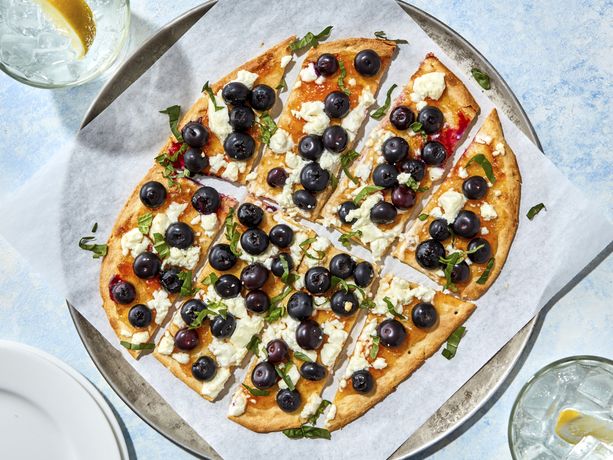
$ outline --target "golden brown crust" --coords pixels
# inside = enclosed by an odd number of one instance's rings
[[[476,282],[485,269],[485,264],[471,264],[471,277],[468,283],[458,286],[457,294],[465,299],[474,300],[482,296],[496,279],[505,262],[518,226],[518,217],[521,192],[521,177],[514,153],[505,140],[496,110],[493,110],[488,116],[472,143],[456,164],[445,181],[425,206],[421,213],[429,215],[434,208],[438,207],[438,198],[444,193],[452,188],[460,192],[463,180],[459,175],[460,168],[466,169],[469,176],[474,175],[486,176],[480,166],[475,163],[467,164],[474,155],[483,154],[492,165],[496,182],[490,188],[484,200],[468,200],[465,208],[472,209],[479,217],[480,213],[479,206],[484,202],[491,204],[499,216],[487,222],[481,217],[481,226],[488,228],[488,233],[476,235],[489,241],[494,255],[494,265],[487,280],[483,285]],[[401,243],[392,255],[424,273],[435,281],[444,284],[445,279],[440,277],[433,271],[424,269],[416,262],[414,245],[428,238],[426,235],[428,227],[433,218],[429,217],[423,221],[416,220],[407,230]],[[504,154],[493,155],[498,144],[504,147]],[[466,241],[457,237],[456,241],[461,245],[460,249],[465,249]],[[487,143],[477,142],[489,136],[491,140]]]
[[[338,208],[342,203],[352,200],[357,190],[368,185],[373,185],[372,172],[378,163],[382,141],[378,140],[380,132],[401,137],[409,143],[411,159],[418,157],[416,153],[423,145],[422,136],[416,136],[410,129],[403,131],[396,129],[389,120],[389,115],[397,106],[408,106],[417,114],[416,102],[411,99],[415,79],[431,72],[442,72],[445,76],[445,90],[438,100],[427,99],[428,105],[436,106],[443,112],[446,122],[439,137],[447,148],[450,157],[468,132],[479,111],[479,106],[463,83],[432,54],[428,54],[395,101],[386,115],[376,128],[372,131],[360,156],[349,169],[351,174],[357,181],[357,185],[343,173],[337,188],[328,201],[322,215],[321,223],[335,228],[344,233],[349,233],[352,229],[350,225],[341,222],[337,213]],[[399,210],[398,216],[393,223],[377,225],[380,229],[388,234],[398,234],[404,227],[408,221],[415,217],[416,207],[408,210]],[[427,190],[433,187],[433,182],[429,176],[428,167],[425,176],[419,183],[419,187]],[[372,250],[373,246],[362,241],[357,235],[352,240]],[[382,257],[395,238],[391,238],[382,253],[374,254],[376,258]],[[370,171],[366,179],[360,177],[359,171],[365,169]],[[383,191],[386,201],[391,201],[391,191]],[[424,192],[417,191],[415,201],[418,204]]]
[[[394,362],[388,362],[388,367],[381,370],[372,370],[376,381],[374,391],[365,395],[354,392],[349,381],[345,389],[339,389],[333,401],[336,407],[336,416],[326,424],[326,428],[333,431],[341,428],[362,415],[392,392],[431,356],[435,353],[448,338],[470,315],[474,310],[476,306],[472,303],[461,301],[453,297],[437,292],[433,301],[438,314],[438,323],[426,333],[424,338],[412,344],[397,357]],[[373,318],[380,322],[385,318],[371,313],[367,318],[367,322]],[[407,328],[407,324],[412,325],[411,320],[400,320]],[[410,306],[404,310],[405,316],[410,316]],[[391,279],[393,275],[388,275],[385,279]],[[409,338],[413,332],[409,331]],[[378,351],[381,355],[381,346]]]

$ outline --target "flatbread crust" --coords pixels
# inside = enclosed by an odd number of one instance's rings
[[[161,166],[154,165],[136,187],[121,210],[115,223],[108,241],[108,251],[101,264],[100,279],[100,294],[102,298],[104,308],[112,328],[120,339],[130,342],[130,338],[134,333],[147,331],[150,339],[164,321],[160,319],[160,324],[156,323],[155,312],[153,320],[148,328],[135,328],[128,322],[127,315],[132,306],[140,303],[145,304],[152,298],[153,292],[159,289],[163,289],[158,279],[142,280],[133,273],[132,266],[134,259],[130,253],[124,255],[122,251],[121,238],[127,232],[138,227],[138,217],[149,212],[155,215],[166,212],[170,203],[188,203],[187,207],[178,220],[191,226],[197,234],[195,241],[200,248],[200,260],[193,271],[198,270],[203,263],[208,247],[216,236],[218,228],[210,235],[198,226],[191,224],[192,219],[200,215],[191,204],[191,195],[202,186],[190,180],[181,178],[177,180],[180,187],[167,187],[167,196],[163,205],[156,209],[150,209],[144,206],[140,200],[139,194],[141,188],[146,182],[155,181],[166,184]],[[118,274],[122,279],[133,284],[136,289],[136,298],[130,305],[123,305],[116,303],[110,296],[109,283]],[[230,207],[235,204],[235,200],[221,194],[222,201],[217,214],[218,223],[223,221]],[[131,355],[136,358],[143,352],[139,350],[128,350]],[[176,299],[176,295],[170,293],[168,297],[171,303]]]
[[[423,136],[417,135],[410,129],[402,131],[395,128],[388,117],[397,106],[409,106],[414,114],[418,114],[417,103],[411,99],[415,79],[431,72],[444,73],[445,89],[438,99],[426,98],[425,102],[430,106],[435,106],[441,110],[445,119],[445,124],[440,133],[427,138],[440,141],[447,149],[450,158],[469,131],[479,111],[479,106],[461,80],[445,66],[432,54],[428,54],[418,68],[377,127],[371,132],[359,157],[349,169],[356,182],[343,174],[338,186],[326,205],[320,221],[323,225],[336,228],[343,233],[350,234],[353,226],[341,222],[337,213],[339,206],[347,201],[352,201],[363,186],[374,185],[372,174],[382,156],[381,147],[386,138],[398,135],[408,142],[410,149],[409,158],[420,158],[419,152],[424,144]],[[413,218],[418,206],[405,210],[398,209],[398,216],[393,223],[376,225],[384,233],[372,242],[356,235],[350,239],[370,249],[377,260],[382,257],[409,220]],[[418,204],[425,193],[432,188],[435,182],[440,182],[444,175],[435,180],[430,175],[433,167],[427,166],[425,175],[418,185],[425,191],[416,191],[415,203]],[[391,202],[391,189],[380,192],[386,201]]]
[[[209,123],[209,95],[203,91],[201,96],[185,113],[178,124],[179,130],[188,122],[200,120],[209,130],[209,139],[203,150],[208,157],[210,162],[213,156],[223,154],[223,160],[230,164],[234,163],[239,167],[238,171],[227,171],[227,166],[215,167],[211,165],[204,169],[204,174],[215,176],[241,184],[246,184],[246,177],[259,157],[259,153],[262,145],[260,139],[260,129],[256,124],[246,132],[253,137],[255,144],[254,155],[245,161],[234,160],[224,153],[223,140],[218,138],[210,128]],[[289,46],[297,37],[291,36],[237,68],[215,83],[210,86],[215,96],[228,83],[236,79],[240,71],[244,71],[259,74],[254,84],[265,84],[276,90],[284,75],[287,67],[281,65],[284,56],[292,55]],[[172,134],[160,153],[166,152],[177,142]],[[219,106],[224,105],[222,97],[215,97]]]
[[[339,91],[338,81],[340,70],[333,75],[325,78],[323,83],[305,82],[298,77],[277,124],[279,128],[290,134],[292,147],[284,153],[274,153],[270,147],[264,149],[261,161],[254,172],[258,177],[248,185],[251,193],[257,196],[265,197],[278,203],[291,214],[303,217],[318,217],[332,191],[331,182],[325,190],[316,194],[317,204],[315,208],[309,211],[301,210],[294,205],[291,199],[291,194],[283,193],[283,189],[270,187],[265,179],[270,170],[277,167],[283,168],[290,174],[297,167],[292,167],[286,153],[298,154],[298,141],[307,134],[302,131],[307,122],[294,116],[291,111],[299,111],[303,102],[319,101],[323,102],[326,96],[333,91]],[[350,111],[357,107],[359,98],[365,87],[369,88],[373,96],[376,96],[381,80],[390,65],[396,46],[392,41],[362,38],[350,38],[331,42],[323,43],[309,51],[304,59],[302,70],[316,62],[320,55],[326,53],[334,54],[344,65],[346,72],[344,80],[345,87],[350,90]],[[381,69],[375,76],[365,77],[354,69],[353,60],[358,51],[372,48],[381,58]],[[368,106],[364,110],[360,126],[349,140],[345,153],[351,150],[357,142],[363,124],[368,115]],[[337,177],[341,167],[336,164],[329,168],[331,176]],[[340,125],[344,119],[330,119],[330,125]],[[290,188],[290,192],[300,188],[299,180]],[[354,85],[349,84],[353,79]]]
[[[394,356],[384,346],[380,344],[377,358],[383,356],[387,361],[387,367],[379,370],[370,369],[376,383],[372,392],[367,394],[361,394],[354,391],[349,380],[345,387],[338,390],[333,403],[336,407],[336,416],[327,422],[325,427],[331,431],[342,428],[365,413],[392,392],[444,344],[450,335],[469,317],[476,307],[473,303],[465,302],[437,291],[432,302],[436,309],[438,316],[438,323],[428,331],[421,331],[414,326],[411,319],[411,308],[420,301],[416,298],[403,308],[403,313],[407,319],[399,321],[408,329],[409,344]],[[370,313],[367,318],[365,324],[374,319],[379,323],[386,317]],[[391,282],[393,275],[388,275],[382,280],[382,284]],[[412,341],[413,334],[418,334],[422,336]],[[411,288],[418,286],[411,283]],[[367,347],[366,354],[371,349]]]
[[[498,217],[488,221],[481,217],[481,226],[487,228],[488,233],[476,236],[487,239],[492,247],[494,265],[485,283],[480,284],[476,282],[485,270],[486,264],[471,264],[471,277],[467,283],[458,284],[456,293],[464,299],[474,300],[482,296],[497,278],[505,262],[518,226],[520,200],[521,196],[521,176],[514,153],[506,142],[495,108],[488,116],[483,125],[466,151],[458,161],[445,181],[422,210],[422,214],[430,214],[434,208],[438,207],[438,198],[444,193],[452,188],[460,192],[464,180],[460,175],[460,169],[466,169],[468,176],[479,175],[487,179],[481,167],[476,162],[466,165],[475,154],[483,154],[492,165],[496,182],[490,186],[486,196],[481,200],[469,200],[463,208],[471,210],[480,216],[480,205],[486,202],[493,205]],[[401,238],[401,242],[393,256],[421,271],[437,282],[444,284],[445,278],[437,275],[436,271],[423,269],[415,260],[415,245],[428,238],[428,228],[434,217],[430,216],[424,221],[416,220]],[[465,250],[468,240],[457,237],[456,247]]]

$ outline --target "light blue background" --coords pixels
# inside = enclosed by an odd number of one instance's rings
[[[515,92],[536,128],[546,153],[562,171],[582,189],[601,204],[602,213],[611,218],[612,202],[611,103],[613,24],[613,1],[495,1],[459,0],[435,1],[417,0],[414,4],[445,22],[476,46],[499,71]],[[542,366],[561,357],[579,354],[592,354],[611,357],[613,310],[611,306],[613,263],[610,257],[555,305],[539,324],[540,333],[529,355],[492,402],[443,448],[429,453],[436,459],[510,458],[506,437],[507,421],[514,398],[525,381]],[[113,392],[92,364],[77,335],[62,298],[38,276],[0,236],[0,337],[34,345],[59,357],[87,376],[108,398],[121,418],[136,456],[141,459],[191,458],[187,454],[151,429],[126,407]],[[0,199],[16,189],[46,162],[74,136],[86,110],[103,83],[98,81],[74,89],[50,91],[27,88],[0,73]],[[180,13],[198,4],[198,0],[132,0],[133,21],[130,47],[134,49],[157,29]],[[25,213],[29,203],[23,203]]]

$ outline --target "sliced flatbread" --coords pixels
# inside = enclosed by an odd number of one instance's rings
[[[326,420],[326,428],[333,431],[341,428],[362,415],[393,391],[431,356],[435,353],[448,338],[473,312],[475,305],[407,281],[394,275],[388,275],[382,279],[374,300],[375,306],[368,315],[333,402],[333,406]],[[399,321],[408,333],[405,339],[398,347],[386,347],[379,339],[377,344],[372,338],[378,337],[377,326],[387,318]],[[437,319],[434,325],[426,329],[417,328],[412,319],[412,308],[420,302],[429,302],[436,311]],[[374,381],[374,387],[367,393],[359,393],[353,388],[351,376],[355,371],[368,370]],[[394,308],[394,315],[389,311]]]
[[[496,110],[492,110],[483,125],[466,151],[458,161],[445,181],[422,210],[422,218],[417,220],[401,237],[401,243],[392,255],[423,272],[434,280],[446,286],[465,299],[477,299],[483,295],[498,276],[505,262],[517,229],[521,190],[521,176],[514,153],[506,142]],[[486,240],[491,249],[491,256],[480,263],[471,260],[470,254],[465,260],[470,272],[466,280],[451,283],[444,271],[445,265],[430,270],[423,267],[416,261],[416,249],[419,244],[430,239],[429,228],[433,220],[445,217],[450,225],[460,210],[472,211],[480,220],[480,231],[473,237]],[[462,189],[464,181],[475,176],[481,177],[488,183],[486,195],[479,199],[466,199]],[[458,235],[441,242],[445,246],[446,258],[455,252],[466,251],[471,238],[463,238]],[[483,167],[479,162],[491,165],[494,180],[489,179]],[[455,262],[461,263],[462,257]]]
[[[374,205],[383,200],[396,205],[392,198],[394,187],[372,193],[361,202],[359,210],[354,211],[349,220],[358,219],[351,225],[340,220],[338,212],[342,203],[353,202],[365,187],[374,186],[373,173],[378,165],[385,163],[382,150],[385,141],[393,137],[399,137],[408,143],[409,151],[407,158],[415,160],[421,159],[421,152],[426,140],[422,135],[416,134],[411,128],[399,130],[390,122],[390,115],[398,106],[403,106],[411,110],[416,120],[420,109],[425,105],[439,108],[444,117],[444,124],[439,132],[427,136],[428,141],[439,141],[445,148],[450,158],[476,118],[479,109],[478,105],[462,82],[433,55],[428,55],[394,102],[388,112],[378,126],[371,132],[359,157],[349,169],[350,177],[344,173],[338,186],[325,207],[321,221],[323,225],[335,227],[344,234],[348,240],[356,241],[371,250],[376,260],[380,259],[408,222],[414,215],[414,204],[418,204],[423,194],[443,178],[445,173],[444,165],[432,166],[422,163],[425,170],[423,177],[412,177],[411,186],[413,192],[405,189],[404,193],[413,195],[412,200],[396,207],[397,215],[393,222],[376,224],[370,220],[370,211]],[[424,87],[431,89],[424,95],[413,91]],[[402,174],[403,170],[400,166],[404,160],[400,160],[396,165],[396,170]],[[407,178],[398,182],[402,185],[406,184]],[[419,84],[414,89],[417,80]]]

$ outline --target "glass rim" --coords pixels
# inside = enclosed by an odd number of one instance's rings
[[[595,361],[613,366],[613,360],[603,357],[592,355],[575,355],[551,362],[540,369],[529,378],[527,382],[523,385],[515,399],[510,413],[508,422],[507,435],[510,452],[513,460],[520,460],[514,449],[514,445],[512,439],[512,424],[519,402],[534,382],[544,374],[554,368],[570,362],[587,361]]]

